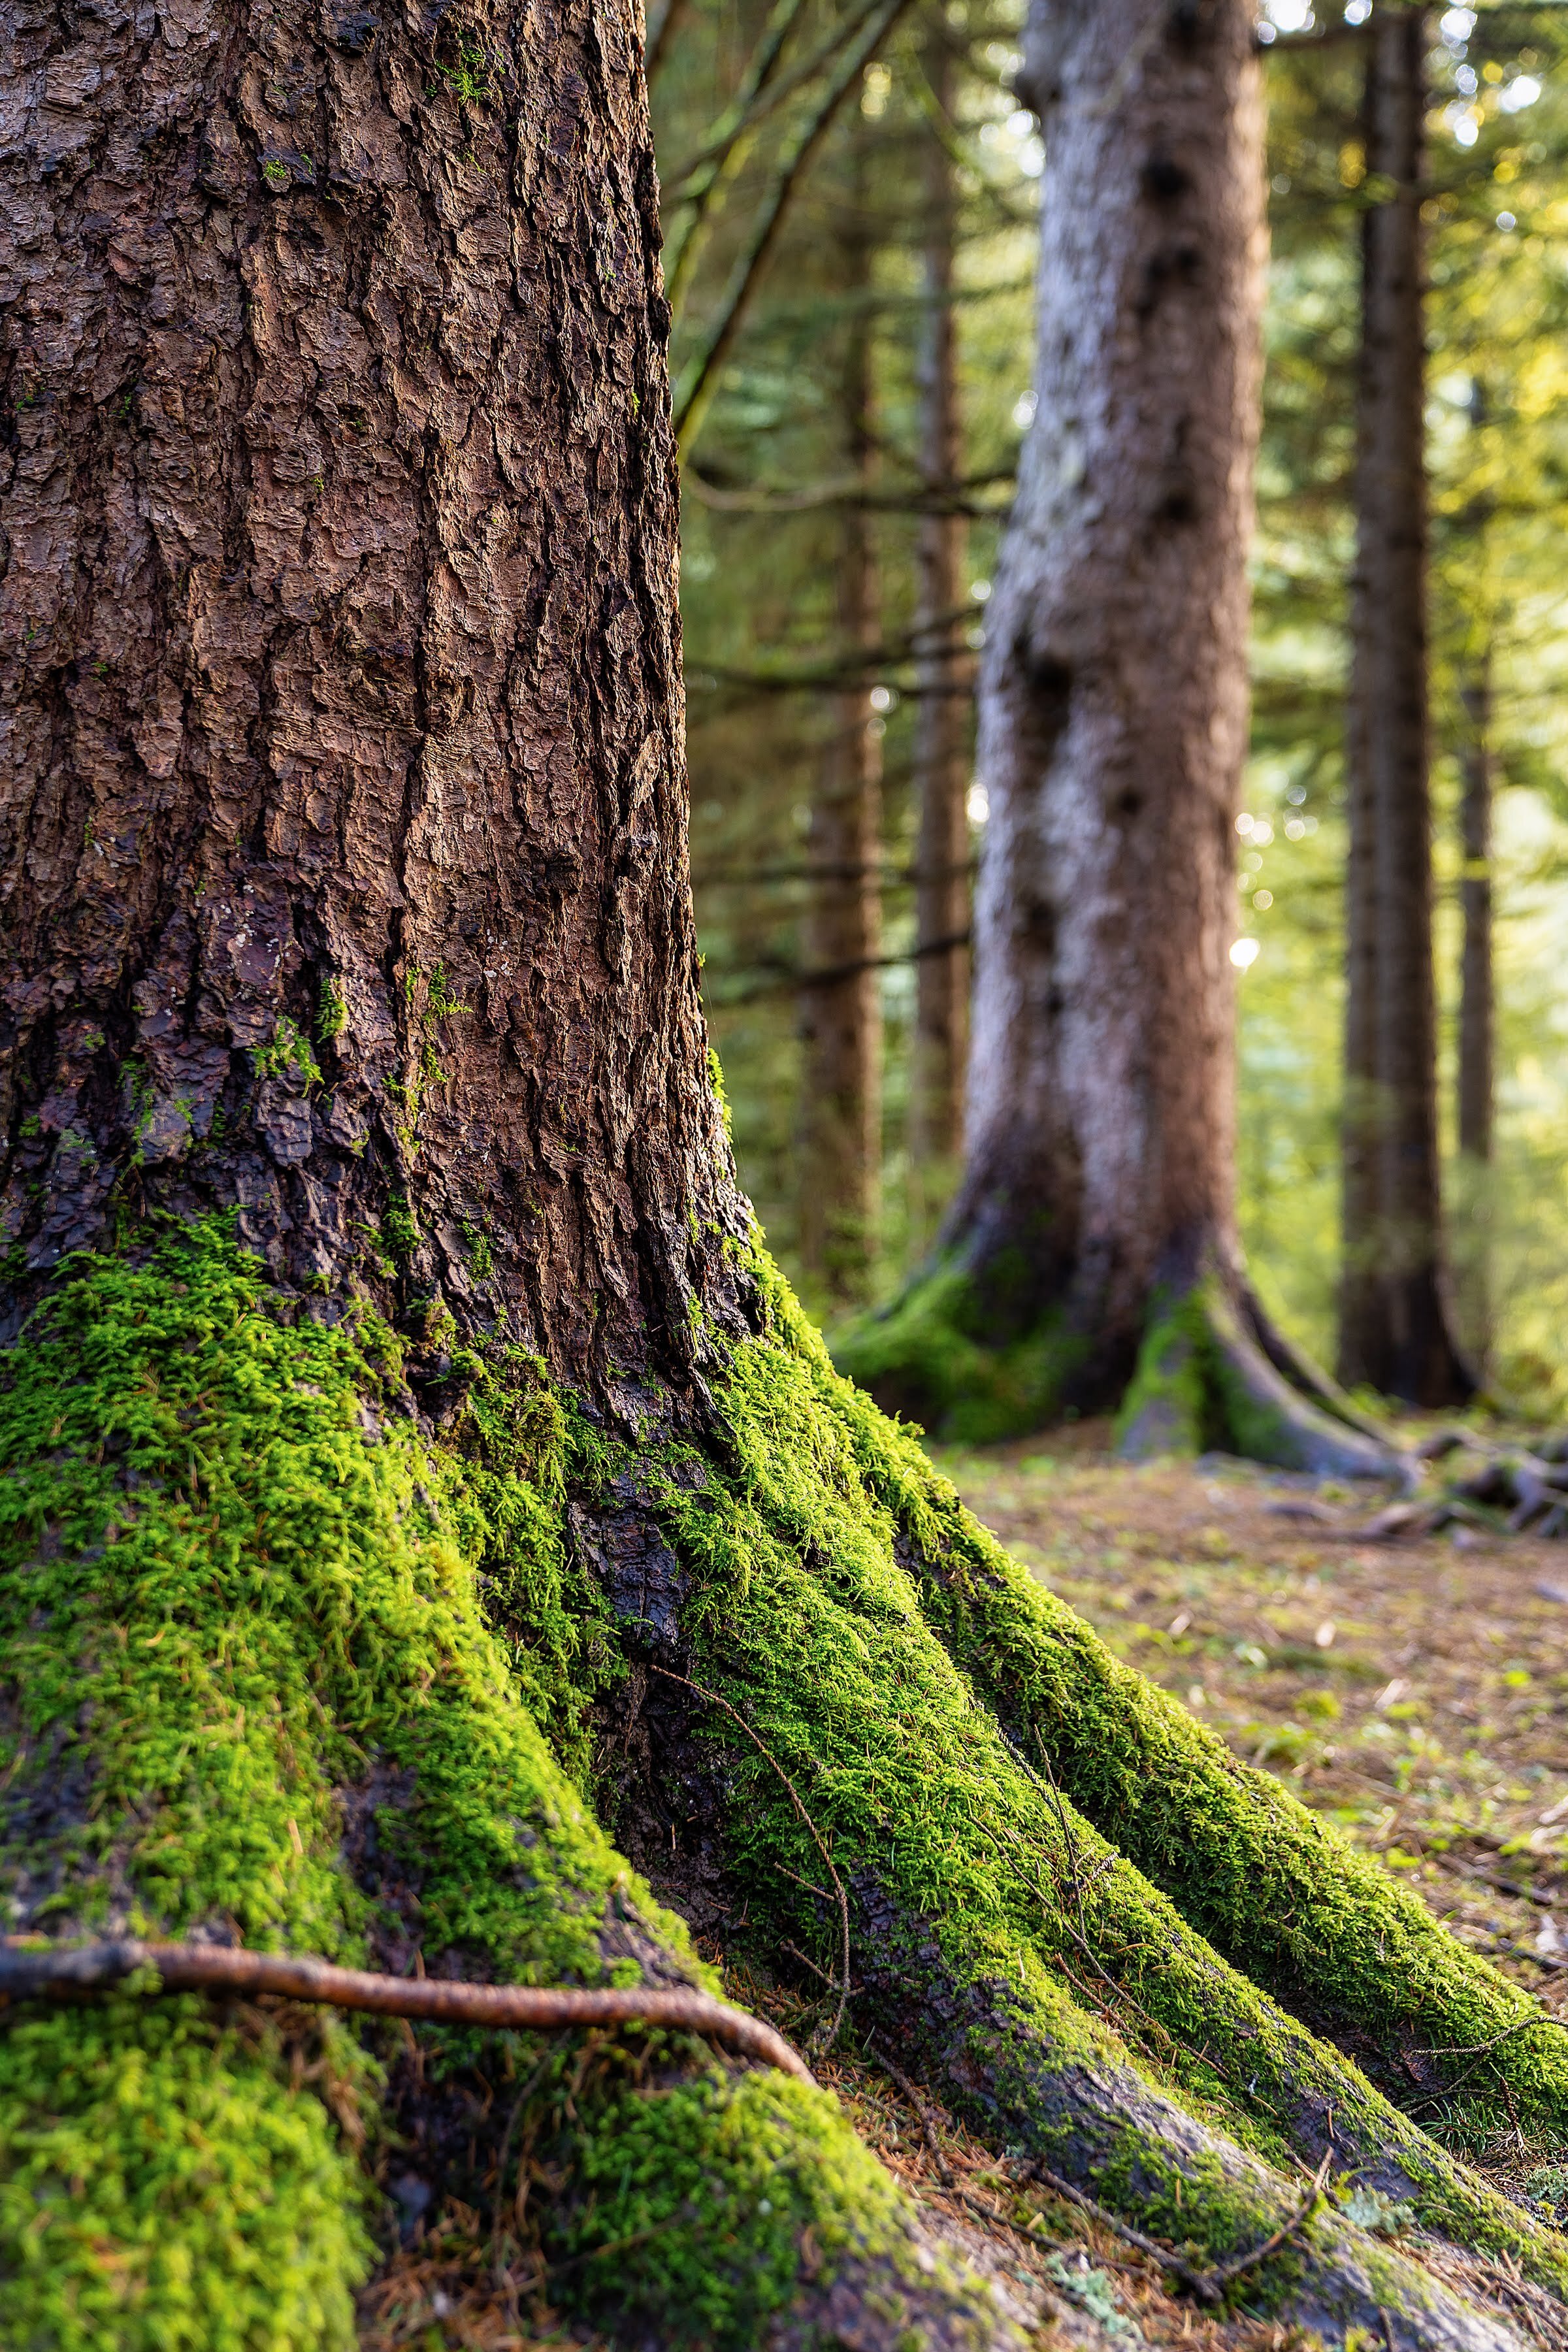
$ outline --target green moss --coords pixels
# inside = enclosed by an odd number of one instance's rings
[[[950,1259],[921,1277],[889,1308],[860,1318],[835,1338],[834,1359],[841,1371],[872,1394],[886,1411],[911,1415],[945,1442],[987,1444],[1039,1427],[1055,1416],[1083,1348],[1069,1337],[1058,1309],[1004,1345],[994,1345],[985,1332],[977,1292],[966,1270]],[[1005,1288],[1008,1270],[994,1268],[991,1280]]]
[[[1336,2137],[1408,2181],[1425,2225],[1517,2257],[1559,2292],[1568,2284],[1563,2251],[1418,2130],[1342,2054],[1268,1998],[1270,1985],[1294,2012],[1336,2016],[1395,2053],[1416,2030],[1430,2050],[1480,2041],[1533,2011],[1522,1995],[1446,1934],[1413,1897],[1334,1837],[1266,1776],[1237,1766],[1215,1737],[1105,1653],[1088,1628],[1025,1577],[965,1513],[911,1440],[833,1372],[817,1340],[775,1279],[771,1336],[737,1350],[723,1392],[734,1467],[686,1465],[662,1499],[678,1549],[697,1571],[708,1676],[753,1723],[829,1838],[841,1874],[876,1885],[900,1917],[928,1923],[952,1986],[1009,1986],[1026,2061],[993,2049],[990,2074],[1015,2074],[1014,2122],[1037,2149],[1076,2129],[1043,2085],[1042,2072],[1082,2059],[1131,2063],[1257,2152],[1276,2157],[1332,2108]],[[732,1831],[757,1917],[774,1906],[773,1935],[809,1944],[820,1967],[833,1966],[833,1912],[800,1886],[821,1875],[807,1836],[763,1759],[736,1759]],[[1515,2090],[1534,2075],[1534,2113],[1561,2129],[1567,2074],[1547,2023],[1507,2051]],[[1212,2252],[1226,2251],[1236,2194],[1217,2191],[1205,2237],[1186,2177],[1172,2196]],[[1142,2137],[1131,2130],[1096,2161],[1100,2182],[1152,2160]],[[1060,1802],[1012,1750],[985,1699],[1042,1763],[1048,1755],[1069,1796]],[[1146,2180],[1136,2195],[1146,2216],[1159,2209]],[[1092,2002],[1114,2022],[1109,2033],[1084,2012]]]
[[[345,1032],[348,1020],[346,1003],[336,980],[329,976],[322,983],[320,993],[316,1024],[316,1035],[322,1043],[330,1042]]]
[[[294,1075],[306,1086],[321,1085],[322,1075],[308,1036],[291,1018],[283,1015],[277,1023],[272,1039],[266,1045],[253,1050],[252,1058],[257,1074],[264,1077]]]
[[[1196,1454],[1204,1449],[1215,1418],[1208,1326],[1201,1293],[1194,1291],[1151,1318],[1133,1373],[1118,1414],[1116,1428],[1118,1449],[1130,1459],[1145,1459],[1166,1454]]]
[[[1470,2048],[1541,2013],[1522,1992],[1434,1920],[1418,1899],[1266,1774],[1238,1762],[1211,1729],[1110,1654],[1087,1624],[1024,1571],[971,1517],[907,1432],[890,1426],[867,1400],[841,1387],[832,1394],[825,1363],[818,1373],[825,1404],[846,1429],[870,1491],[910,1537],[923,1612],[973,1688],[1036,1759],[1049,1758],[1061,1786],[1085,1815],[1232,1965],[1288,2006],[1373,2051],[1426,2050],[1429,2077],[1448,2074],[1466,2134],[1510,2129],[1510,2100],[1527,2126],[1553,2143],[1568,2140],[1568,2043],[1548,2026],[1502,2041],[1479,2068],[1462,2053],[1446,2070],[1430,2053]],[[815,1342],[795,1318],[790,1344],[807,1357]]]
[[[402,1416],[397,1342],[371,1317],[327,1328],[272,1298],[261,1270],[211,1224],[121,1260],[82,1262],[0,1367],[0,1764],[8,1791],[3,1872],[15,1919],[60,1934],[110,1924],[174,1936],[200,1927],[353,1961],[365,1954],[385,1886],[396,1899],[384,1923],[439,1957],[525,1982],[624,1979],[628,1930],[696,1982],[712,1979],[596,1827],[565,1767],[586,1780],[586,1706],[619,1664],[596,1600],[573,1574],[561,1538],[568,1426],[535,1361],[512,1354],[456,1358],[439,1450]],[[247,2042],[195,2002],[148,2007],[127,1998],[80,2017],[25,2016],[0,2048],[0,2303],[6,2343],[78,2352],[112,2336],[121,2352],[173,2346],[318,2352],[352,2342],[351,2294],[371,2259],[356,2135],[265,2039]],[[696,2174],[746,2222],[728,2272],[703,2242],[690,2193],[666,2199],[667,2240],[637,2288],[663,2341],[740,2346],[810,2274],[801,2233],[843,2213],[839,2242],[920,2286],[908,2215],[826,2097],[736,2074],[700,2045],[648,2037],[609,2044],[587,2085],[575,2061],[548,2235],[553,2252],[592,2253],[624,2200]],[[340,2028],[331,2075],[364,2108],[375,2067]],[[344,1865],[344,1818],[374,1825],[377,1873],[361,1886]],[[437,2066],[461,2064],[478,2037],[426,2034]],[[563,2298],[602,2293],[588,2260],[566,2272]]]
[[[0,2337],[15,2352],[96,2352],[110,2343],[121,2352],[247,2352],[252,2346],[333,2346],[354,2341],[350,2291],[369,2256],[353,2156],[318,2098],[291,2096],[275,2049],[247,2046],[188,2000],[151,2007],[130,1995],[89,2011],[20,2019],[0,2039]]]

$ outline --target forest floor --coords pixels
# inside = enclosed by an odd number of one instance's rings
[[[1131,1466],[1110,1458],[1109,1424],[1084,1423],[1047,1439],[938,1457],[971,1507],[1030,1570],[1089,1620],[1116,1653],[1198,1711],[1242,1758],[1266,1767],[1416,1888],[1436,1914],[1568,2021],[1568,1545],[1460,1529],[1385,1542],[1357,1536],[1376,1507],[1364,1495],[1219,1458]],[[1138,2344],[1196,2352],[1290,2352],[1294,2332],[1266,2322],[1216,2318],[1171,2293],[1158,2267],[1037,2185],[1022,2189],[949,2116],[847,2052],[817,2068],[873,2147],[924,2209],[929,2226],[988,2273],[1032,2338],[1078,2352],[1134,2352]],[[442,2294],[472,2257],[463,2210],[434,2221],[366,2299],[363,2352],[404,2345],[489,2352],[595,2341],[552,2320],[548,2292]],[[803,2042],[816,2010],[731,1969],[730,1990]],[[1528,2165],[1494,2151],[1500,2184]]]

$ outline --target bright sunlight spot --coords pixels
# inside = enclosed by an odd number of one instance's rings
[[[1245,971],[1255,961],[1260,951],[1260,942],[1255,938],[1244,937],[1237,939],[1230,950],[1230,960],[1233,965]]]

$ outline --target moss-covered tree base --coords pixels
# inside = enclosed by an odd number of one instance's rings
[[[1568,2145],[1568,2053],[1560,2032],[1375,1870],[1107,1654],[977,1528],[910,1439],[837,1376],[764,1260],[748,1269],[756,1337],[729,1346],[710,1420],[694,1428],[648,1383],[639,1428],[552,1391],[538,1364],[500,1349],[426,1354],[415,1362],[374,1316],[280,1297],[214,1225],[76,1267],[0,1370],[5,1884],[16,1931],[217,1936],[402,1969],[534,1981],[710,1982],[656,1882],[737,1956],[818,1986],[840,1970],[839,1885],[850,1907],[850,2035],[873,2035],[999,2149],[1033,2157],[1200,2263],[1256,2247],[1300,2202],[1300,2163],[1332,2155],[1336,2200],[1237,2286],[1237,2300],[1344,2341],[1394,2314],[1401,2342],[1502,2352],[1501,2323],[1358,2222],[1347,2197],[1369,2180],[1444,2242],[1503,2257],[1553,2297],[1568,2297],[1568,2245],[1489,2189],[1463,2155],[1510,2113],[1550,2151]],[[1009,2347],[1018,2338],[983,2281],[928,2242],[908,2201],[826,2094],[647,2032],[561,2042],[384,2029],[128,1994],[85,2012],[21,2011],[0,2039],[0,2337],[19,2346],[287,2352],[353,2343],[354,2293],[438,2198],[494,2212],[493,2261],[522,2223],[555,2305],[628,2344]],[[1412,2039],[1451,2089],[1446,2146],[1388,2097]]]
[[[1214,1272],[1153,1297],[1130,1381],[1110,1391],[1062,1307],[1052,1307],[1026,1330],[997,1339],[996,1293],[1004,1279],[993,1269],[983,1291],[954,1257],[918,1279],[889,1308],[854,1323],[835,1342],[836,1364],[889,1412],[916,1420],[943,1442],[983,1444],[1028,1433],[1071,1412],[1116,1405],[1119,1447],[1129,1460],[1215,1449],[1317,1475],[1390,1477],[1400,1469],[1389,1442],[1275,1332],[1249,1293]]]

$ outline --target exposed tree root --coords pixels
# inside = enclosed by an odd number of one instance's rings
[[[1211,1270],[1156,1299],[1118,1417],[1121,1450],[1131,1458],[1217,1448],[1316,1475],[1397,1478],[1405,1469],[1389,1436],[1278,1332],[1248,1287]],[[889,1411],[911,1414],[942,1438],[983,1443],[1044,1426],[1068,1403],[1098,1411],[1119,1400],[1083,1387],[1091,1348],[1071,1331],[1064,1310],[1050,1310],[1030,1329],[1004,1340],[992,1336],[976,1286],[952,1258],[923,1273],[899,1301],[845,1332],[835,1346],[837,1364]]]
[[[6,1874],[20,1928],[243,1945],[262,1979],[282,1941],[406,1980],[415,1960],[493,2005],[513,1985],[710,2003],[716,1990],[683,1932],[604,1837],[562,1760],[586,1773],[588,1708],[602,1729],[597,1806],[734,1948],[820,1972],[847,2020],[1003,2150],[1041,2164],[1203,2280],[1340,2342],[1394,2314],[1402,2351],[1502,2352],[1510,2332],[1331,2206],[1302,2220],[1295,2154],[1409,2198],[1426,2228],[1554,2299],[1568,2297],[1568,2248],[1489,2191],[1298,2020],[1329,2024],[1389,2079],[1414,2050],[1433,2089],[1471,2098],[1478,2130],[1510,2097],[1547,2137],[1562,2137],[1568,2067],[1524,2000],[1381,1876],[1106,1654],[977,1530],[910,1441],[837,1378],[764,1265],[754,1269],[760,1338],[731,1347],[707,1430],[683,1429],[653,1401],[632,1440],[561,1406],[526,1369],[456,1366],[440,1435],[407,1418],[391,1339],[275,1315],[257,1271],[210,1237],[89,1273],[0,1380],[0,1440],[11,1474],[0,1576],[0,1642],[16,1705],[5,1768]],[[528,2205],[550,2296],[617,2342],[1005,2352],[1017,2330],[987,2284],[939,2248],[826,2095],[647,2027],[543,2043],[434,2024],[367,2053],[338,2026],[328,2100],[289,2072],[290,2025],[178,1995],[150,2005],[123,1991],[68,2017],[19,2003],[0,2054],[0,2322],[82,2352],[111,2312],[119,2352],[174,2343],[310,2352],[350,2341],[347,2300],[391,2211],[367,2181],[495,2210],[499,2242]],[[207,2205],[182,2199],[184,2147],[217,2149]],[[236,2210],[222,2183],[245,2160],[269,2190]]]
[[[1272,1333],[1276,1346],[1265,1346],[1263,1318],[1247,1292],[1237,1297],[1219,1276],[1210,1276],[1155,1314],[1119,1416],[1119,1448],[1131,1459],[1218,1446],[1258,1461],[1321,1476],[1387,1477],[1400,1475],[1401,1463],[1387,1441],[1331,1405],[1331,1384],[1315,1373]]]

